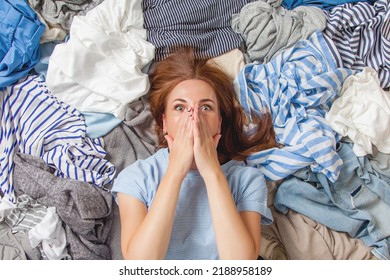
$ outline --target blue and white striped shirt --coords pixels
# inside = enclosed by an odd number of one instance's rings
[[[156,46],[155,60],[159,60],[163,59],[172,52],[172,47],[185,46],[191,46],[195,48],[197,58],[204,59],[218,56],[229,51],[243,46],[243,39],[240,34],[234,32],[231,26],[231,15],[239,12],[244,5],[255,0],[198,0],[195,2],[191,0],[143,0],[144,22],[144,26],[147,31],[147,40]]]
[[[0,136],[0,189],[8,200],[15,203],[13,180],[14,156],[17,152],[29,154],[40,157],[50,166],[55,169],[54,175],[65,178],[70,178],[91,183],[98,187],[102,187],[113,179],[116,169],[113,164],[104,159],[106,153],[103,148],[103,138],[91,139],[85,136],[86,127],[82,115],[74,108],[60,101],[50,93],[43,80],[37,76],[28,76],[24,81],[9,87],[0,92],[1,119]]]
[[[352,74],[353,70],[337,68],[334,60],[324,40],[321,31],[316,31],[308,40],[301,40],[292,48],[285,51],[266,64],[247,64],[235,80],[235,85],[239,100],[248,116],[252,113],[261,115],[267,112],[271,112],[278,143],[283,144],[284,148],[275,148],[255,153],[248,157],[247,164],[261,169],[269,181],[282,179],[304,167],[310,166],[314,172],[324,173],[333,183],[337,178],[342,165],[342,161],[336,152],[336,144],[338,137],[328,124],[324,117],[341,88],[345,78]]]
[[[341,58],[343,62],[343,67],[357,70],[361,70],[368,66],[377,71],[382,89],[390,87],[390,8],[389,10],[390,0],[379,0],[372,4],[367,2],[351,3],[343,4],[325,12],[327,19],[327,28],[323,31],[326,39],[334,42],[335,52],[339,52]]]

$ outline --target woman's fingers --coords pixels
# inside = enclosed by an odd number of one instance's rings
[[[205,141],[213,139],[213,137],[211,134],[210,129],[208,123],[204,118],[204,117],[201,112],[198,108],[195,108],[194,113],[194,119],[196,127],[196,131],[195,129],[194,134],[196,133],[200,143],[206,143]]]
[[[166,139],[168,146],[169,149],[172,150],[173,138],[167,134],[168,135],[164,135],[165,140]]]
[[[180,119],[177,124],[177,129],[174,138],[170,135],[166,135],[165,138],[167,140],[168,146],[170,150],[170,163],[174,165],[176,169],[180,169],[186,172],[190,167],[193,161],[193,149],[191,148],[194,144],[192,123],[188,116],[183,115],[183,118]]]
[[[208,123],[202,115],[202,112],[197,109],[194,112],[194,156],[197,167],[202,176],[203,176],[210,172],[214,169],[219,166],[218,155],[216,149],[218,143],[221,135],[215,135],[214,138],[211,134]]]
[[[215,146],[216,149],[218,146],[219,140],[220,140],[222,135],[220,134],[216,134],[213,138]]]

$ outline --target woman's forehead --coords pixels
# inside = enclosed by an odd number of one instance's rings
[[[168,96],[168,102],[173,102],[176,100],[187,102],[206,102],[206,100],[210,100],[216,103],[218,102],[217,97],[213,88],[207,83],[201,80],[197,80],[193,79],[194,80],[188,80],[181,82],[177,85],[173,89]]]

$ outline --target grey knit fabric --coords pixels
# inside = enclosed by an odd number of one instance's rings
[[[93,186],[85,182],[53,176],[51,168],[46,165],[42,159],[34,156],[20,153],[16,155],[14,160],[15,164],[14,178],[15,184],[15,192],[17,196],[27,194],[41,203],[49,207],[55,207],[59,216],[65,224],[66,236],[69,245],[67,250],[73,259],[111,259],[110,252],[108,245],[110,231],[112,223],[112,212],[113,199],[111,193],[99,188]]]
[[[281,6],[282,0],[261,0],[244,5],[239,14],[235,14],[232,19],[232,29],[243,36],[246,47],[246,51],[250,61],[255,61],[261,63],[266,63],[284,50],[292,46],[301,39],[306,39],[317,29],[324,30],[326,26],[326,17],[323,11],[319,8],[311,6],[310,7],[302,6],[296,8],[290,11]]]

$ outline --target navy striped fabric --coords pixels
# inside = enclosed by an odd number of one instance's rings
[[[14,156],[17,152],[29,154],[40,157],[50,166],[54,168],[56,176],[70,178],[91,183],[98,187],[102,187],[113,179],[116,169],[110,162],[104,159],[106,153],[103,148],[104,143],[102,138],[92,139],[85,136],[85,122],[81,114],[74,108],[61,102],[51,94],[43,80],[37,76],[29,76],[23,81],[0,92],[1,119],[0,136],[0,190],[9,201],[15,202],[13,180]]]
[[[327,16],[327,27],[323,32],[327,41],[331,40],[336,48],[333,52],[338,52],[343,62],[343,67],[359,70],[363,70],[364,67],[369,66],[377,71],[382,88],[390,88],[390,9],[389,11],[390,0],[379,0],[372,4],[367,2],[351,3],[343,4],[325,12]]]
[[[342,166],[342,161],[336,151],[336,144],[340,137],[332,129],[324,118],[332,103],[336,99],[346,77],[353,73],[351,69],[338,68],[324,40],[321,32],[317,31],[307,40],[301,40],[292,48],[285,51],[266,64],[247,64],[235,80],[235,85],[239,100],[248,116],[252,114],[261,115],[267,112],[271,112],[277,140],[284,148],[274,148],[252,154],[247,159],[248,165],[260,168],[268,180],[277,180],[282,179],[305,167],[310,166],[313,172],[324,173],[333,183],[337,178]]]
[[[244,43],[242,37],[231,28],[231,17],[233,13],[238,13],[244,5],[254,0],[180,0],[143,0],[144,22],[144,26],[147,31],[147,40],[153,44],[156,48],[155,60],[163,60],[168,54],[172,52],[172,47],[185,46],[191,46],[195,48],[197,58],[204,59],[218,56],[233,49],[243,47]]]

